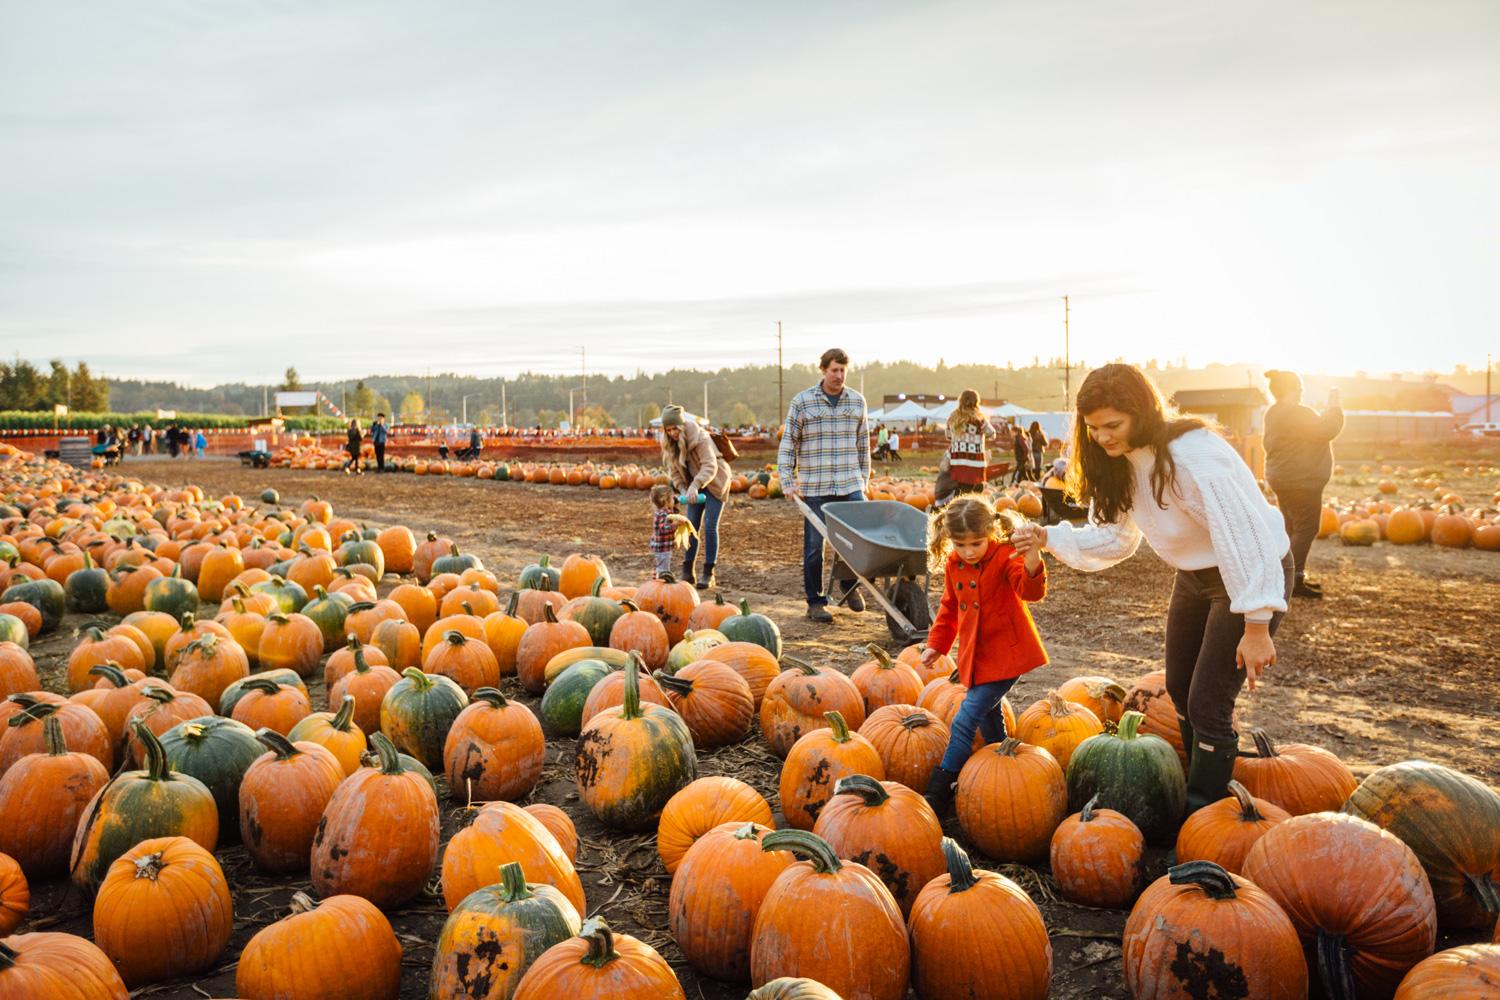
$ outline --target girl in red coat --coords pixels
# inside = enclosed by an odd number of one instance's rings
[[[951,806],[958,773],[971,752],[976,728],[989,745],[1007,737],[1000,702],[1021,675],[1049,662],[1026,603],[1043,599],[1046,589],[1045,567],[1035,546],[1022,557],[1008,539],[1014,524],[1010,513],[998,513],[984,497],[958,497],[932,518],[929,527],[929,550],[932,567],[944,566],[945,586],[938,616],[930,631],[922,662],[928,666],[958,643],[957,663],[959,680],[969,688],[952,724],[949,744],[938,768],[933,771],[925,796],[941,819]]]

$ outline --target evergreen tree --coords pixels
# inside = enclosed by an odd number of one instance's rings
[[[110,394],[107,379],[93,377],[86,362],[80,361],[74,370],[71,380],[72,409],[85,412],[108,412]]]
[[[66,365],[58,359],[53,359],[50,363],[50,373],[47,380],[44,401],[49,406],[59,404],[71,406],[71,375]]]
[[[0,364],[0,409],[25,410],[35,410],[42,407],[43,380],[35,366],[30,362],[17,358],[13,364]]]
[[[300,377],[295,367],[288,367],[285,372],[283,384],[279,387],[281,391],[301,391],[303,387],[300,381]]]

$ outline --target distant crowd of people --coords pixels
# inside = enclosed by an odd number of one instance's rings
[[[109,465],[122,461],[126,455],[139,456],[157,454],[166,454],[173,458],[204,457],[208,441],[203,429],[189,429],[174,422],[159,430],[148,423],[141,422],[124,429],[106,423],[95,432],[95,444],[92,451]]]

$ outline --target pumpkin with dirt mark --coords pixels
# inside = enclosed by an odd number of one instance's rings
[[[653,614],[660,618],[666,630],[670,644],[674,644],[682,639],[688,627],[688,621],[693,609],[699,605],[700,599],[694,586],[690,583],[677,581],[671,573],[665,573],[655,579],[646,581],[637,587],[634,601],[642,610]]]
[[[348,893],[364,897],[382,908],[395,907],[421,893],[437,860],[440,836],[440,812],[432,785],[420,773],[403,769],[395,745],[380,732],[370,737],[380,763],[378,768],[363,768],[337,785],[318,824],[311,849],[311,883],[321,896]]]
[[[784,816],[791,827],[810,831],[829,798],[837,781],[848,775],[863,774],[880,780],[885,777],[884,765],[877,749],[867,738],[851,732],[839,711],[825,712],[828,728],[812,730],[800,738],[789,751],[783,764],[779,781],[779,799]]]
[[[59,722],[54,717],[43,721],[46,752],[26,756],[0,777],[0,852],[15,858],[31,879],[49,878],[67,871],[71,846],[79,821],[95,794],[109,782],[109,771],[94,756],[69,751]]]
[[[1063,898],[1073,903],[1102,908],[1126,908],[1137,897],[1144,879],[1145,865],[1145,837],[1127,816],[1114,810],[1099,807],[1096,795],[1085,803],[1080,812],[1065,819],[1053,834],[1050,846],[1050,860],[1053,877],[1060,887]]]
[[[509,861],[500,867],[498,883],[475,890],[454,907],[443,927],[436,945],[430,979],[431,994],[438,997],[509,998],[532,963],[547,949],[578,934],[582,920],[573,904],[554,885],[528,882],[520,864]]]
[[[835,785],[832,796],[821,811],[812,832],[826,841],[840,858],[860,863],[880,877],[899,905],[904,919],[922,888],[945,870],[940,821],[922,795],[895,781],[880,781],[861,774],[842,777]]]
[[[544,734],[540,723],[528,707],[518,702],[509,701],[497,688],[483,687],[474,692],[473,700],[455,719],[445,740],[443,758],[452,798],[460,802],[520,799],[529,794],[539,779],[545,760]]]
[[[777,756],[783,758],[800,738],[813,730],[828,728],[827,713],[837,711],[856,731],[863,724],[865,717],[863,698],[846,675],[832,667],[819,667],[788,657],[787,668],[770,681],[760,702],[759,713],[762,736]]]
[[[1122,941],[1125,978],[1133,998],[1149,1000],[1204,996],[1254,998],[1258,1000],[1307,1000],[1309,975],[1296,929],[1276,901],[1254,884],[1205,860],[1178,864],[1144,891],[1127,919]]]
[[[642,702],[639,689],[640,661],[634,657],[626,670],[623,705],[601,711],[583,727],[576,747],[576,781],[580,799],[604,825],[619,829],[644,830],[654,822],[671,796],[695,778],[696,758],[690,731],[680,716],[670,709]]]
[[[309,742],[294,743],[273,730],[262,729],[255,735],[265,752],[251,764],[238,788],[239,830],[247,852],[258,869],[270,873],[293,873],[306,871],[310,850],[325,808],[345,774],[331,751]]]

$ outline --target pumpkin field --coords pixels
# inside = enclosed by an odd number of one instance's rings
[[[1500,948],[1428,956],[1500,939],[1500,709],[1495,706],[1500,553],[1489,551],[1500,480],[1492,464],[1351,468],[1337,477],[1309,567],[1325,598],[1295,601],[1276,638],[1278,662],[1237,708],[1242,750],[1232,797],[1182,820],[1180,742],[1159,672],[1171,571],[1148,550],[1107,572],[1081,575],[1049,559],[1049,594],[1032,610],[1052,663],[1025,676],[1010,695],[1009,741],[975,748],[942,831],[921,796],[963,692],[946,663],[929,672],[891,640],[881,613],[837,611],[832,626],[807,621],[801,590],[801,520],[793,507],[750,481],[723,514],[717,592],[651,578],[648,494],[551,476],[339,475],[311,466],[252,470],[227,461],[131,460],[119,469],[75,471],[10,454],[0,462],[0,676],[0,964],[0,997],[432,997],[944,1000],[1204,996],[1383,998],[1500,996]],[[789,982],[751,992],[751,978],[820,975],[844,992]],[[1448,517],[1465,522],[1464,546],[1427,542]],[[888,482],[893,497],[926,506],[923,488]],[[609,973],[629,983],[581,993]],[[1215,951],[1190,951],[1193,930]]]

